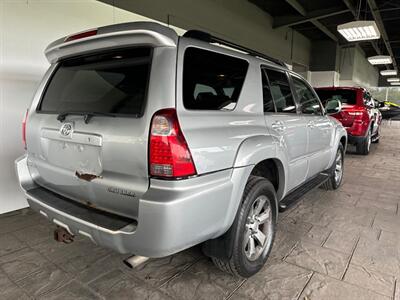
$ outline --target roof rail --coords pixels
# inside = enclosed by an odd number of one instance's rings
[[[282,61],[269,56],[251,49],[234,43],[212,35],[206,32],[201,31],[197,30],[190,30],[185,33],[184,33],[183,37],[193,38],[196,39],[210,43],[216,43],[248,53],[250,55],[262,58],[287,68],[287,65]]]

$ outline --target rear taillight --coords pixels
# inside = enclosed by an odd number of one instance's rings
[[[86,31],[71,35],[67,37],[64,41],[64,42],[68,42],[71,41],[88,37],[93,36],[97,34],[97,29],[93,29]]]
[[[27,110],[23,119],[22,124],[22,139],[25,151],[27,149],[26,136],[26,126],[28,115],[28,110]]]
[[[350,111],[346,113],[350,114],[348,115],[357,116],[362,116],[363,112],[361,111]]]
[[[353,121],[357,121],[362,120],[364,116],[364,112],[361,110],[342,110],[341,113],[342,115],[346,115],[350,117]]]
[[[352,110],[348,111],[343,111],[344,114],[347,114],[352,117],[352,121],[350,133],[353,135],[357,136],[361,136],[365,135],[366,131],[367,129],[368,131],[369,121],[369,116],[367,111],[363,110]]]
[[[155,113],[152,119],[149,144],[149,161],[150,175],[160,177],[175,178],[196,175],[196,171],[189,148],[180,127],[175,109],[164,109]]]

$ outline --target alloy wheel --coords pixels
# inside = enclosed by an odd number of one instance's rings
[[[244,243],[244,251],[247,258],[251,261],[253,261],[260,257],[266,248],[271,246],[272,239],[273,233],[272,223],[273,219],[272,214],[272,209],[269,201],[267,197],[263,195],[261,195],[254,201],[250,209],[245,228]]]
[[[343,165],[342,152],[339,150],[337,153],[335,160],[335,183],[338,185],[340,182],[342,178],[343,174]]]

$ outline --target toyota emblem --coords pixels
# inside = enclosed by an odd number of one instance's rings
[[[65,137],[67,137],[71,136],[71,135],[73,131],[73,127],[71,123],[67,123],[63,124],[63,125],[60,130],[60,134]]]

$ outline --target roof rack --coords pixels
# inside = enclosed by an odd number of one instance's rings
[[[189,30],[182,36],[196,39],[210,43],[216,43],[248,53],[250,55],[262,58],[287,68],[287,65],[282,61],[269,56],[251,49],[234,43],[212,35],[206,32],[201,31],[197,30]]]

